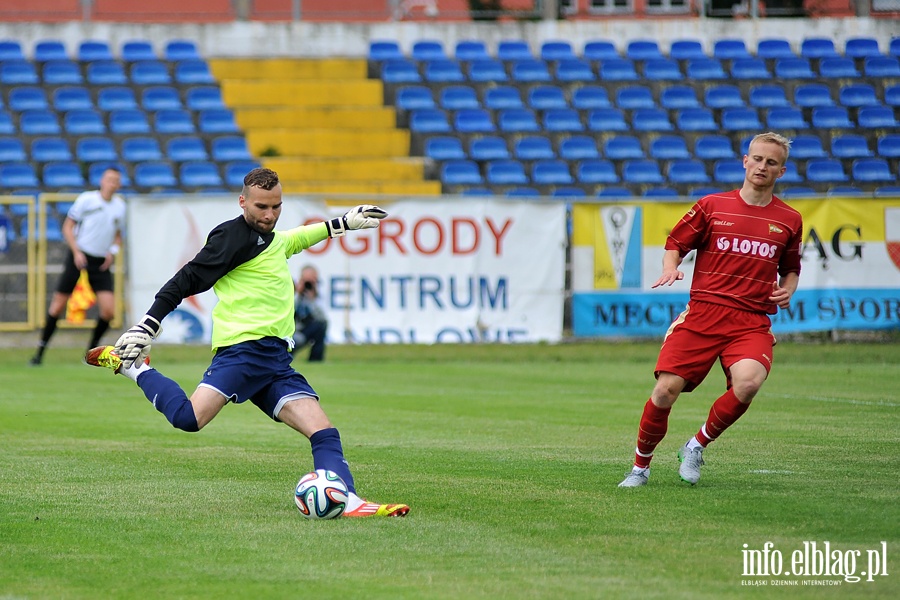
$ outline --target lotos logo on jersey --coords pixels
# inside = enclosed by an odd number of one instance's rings
[[[777,246],[768,243],[745,239],[720,237],[716,241],[717,248],[721,251],[730,251],[741,254],[748,254],[765,258],[773,258],[777,251]]]

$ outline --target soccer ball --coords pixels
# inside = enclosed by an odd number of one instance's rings
[[[303,516],[310,519],[332,519],[342,515],[347,504],[349,491],[345,483],[337,474],[329,470],[319,469],[303,476],[299,481],[296,487],[294,500],[297,507]]]

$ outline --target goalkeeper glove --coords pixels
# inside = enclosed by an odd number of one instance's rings
[[[382,209],[373,205],[359,205],[349,211],[341,217],[326,221],[326,225],[330,239],[344,235],[349,230],[353,230],[375,228],[379,226],[379,220],[385,218],[388,214]]]
[[[150,315],[145,315],[140,322],[125,332],[117,341],[115,345],[115,353],[121,360],[124,367],[129,368],[136,362],[143,363],[150,354],[151,342],[161,333],[162,329],[160,322]]]

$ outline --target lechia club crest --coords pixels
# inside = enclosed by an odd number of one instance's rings
[[[885,243],[888,255],[895,266],[900,270],[900,208],[896,207],[885,208]]]

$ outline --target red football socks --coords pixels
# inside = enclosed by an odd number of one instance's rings
[[[669,415],[672,408],[660,408],[654,405],[649,399],[644,408],[640,423],[635,458],[635,466],[642,468],[649,467],[654,449],[666,435]]]
[[[722,432],[737,421],[749,408],[750,404],[739,402],[732,389],[730,389],[715,401],[710,410],[707,421],[696,435],[696,439],[704,447],[719,437]]]

